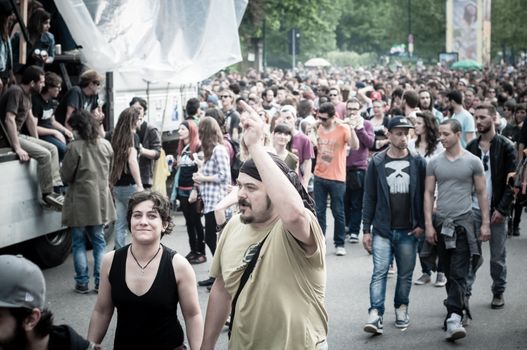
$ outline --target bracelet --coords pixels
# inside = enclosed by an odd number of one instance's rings
[[[216,226],[216,232],[218,232],[222,231],[225,226],[226,226],[227,222],[227,221],[221,224],[217,225]]]

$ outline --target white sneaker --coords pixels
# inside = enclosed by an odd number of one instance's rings
[[[345,248],[340,246],[338,247],[336,247],[336,256],[345,256],[347,254]]]
[[[447,328],[446,333],[446,339],[450,341],[454,341],[458,339],[464,338],[466,335],[466,331],[462,325],[462,316],[452,312],[451,317],[447,319],[446,324]]]
[[[375,334],[373,335],[379,334],[383,334],[383,317],[378,314],[378,310],[377,309],[372,309],[369,313],[369,315],[368,322],[364,325],[363,329],[365,332]]]
[[[408,309],[407,305],[402,304],[404,305],[400,305],[400,307],[395,309],[395,317],[396,315],[395,326],[398,328],[406,328],[408,327],[410,323],[409,318]]]
[[[435,286],[438,287],[443,287],[446,285],[447,281],[447,279],[444,273],[440,272],[438,272],[436,278]]]

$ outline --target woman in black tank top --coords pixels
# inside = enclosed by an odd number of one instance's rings
[[[180,302],[186,326],[188,342],[191,349],[200,349],[203,331],[203,321],[198,299],[195,274],[188,261],[171,249],[161,245],[160,241],[162,236],[171,232],[173,225],[170,215],[169,201],[159,193],[146,191],[134,193],[130,200],[127,213],[127,220],[131,233],[132,243],[114,252],[107,253],[103,260],[101,272],[101,281],[98,298],[91,317],[87,338],[99,345],[107,331],[115,307],[117,311],[117,324],[114,342],[114,349],[157,349],[162,350],[185,349],[183,331],[177,317],[177,307]]]

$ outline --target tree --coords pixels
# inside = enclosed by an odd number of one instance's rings
[[[514,54],[521,50],[527,50],[527,27],[523,22],[527,15],[527,10],[524,0],[492,0],[491,7],[491,55],[494,57],[500,50],[504,53],[509,50]]]
[[[264,19],[266,30],[265,34],[267,54],[269,65],[290,67],[291,57],[288,52],[287,39],[288,31],[295,27],[301,34],[301,50],[298,60],[304,60],[312,56],[318,56],[335,49],[335,31],[340,15],[340,0],[306,0],[302,1],[288,0],[250,0],[248,7],[240,28],[240,35],[246,47],[252,37],[263,38]]]

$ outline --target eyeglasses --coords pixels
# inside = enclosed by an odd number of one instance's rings
[[[223,95],[219,98],[225,99],[223,98],[230,98],[230,96],[228,95]]]
[[[488,164],[489,160],[489,155],[485,155],[482,160],[483,160],[484,170],[487,171],[489,170]]]

